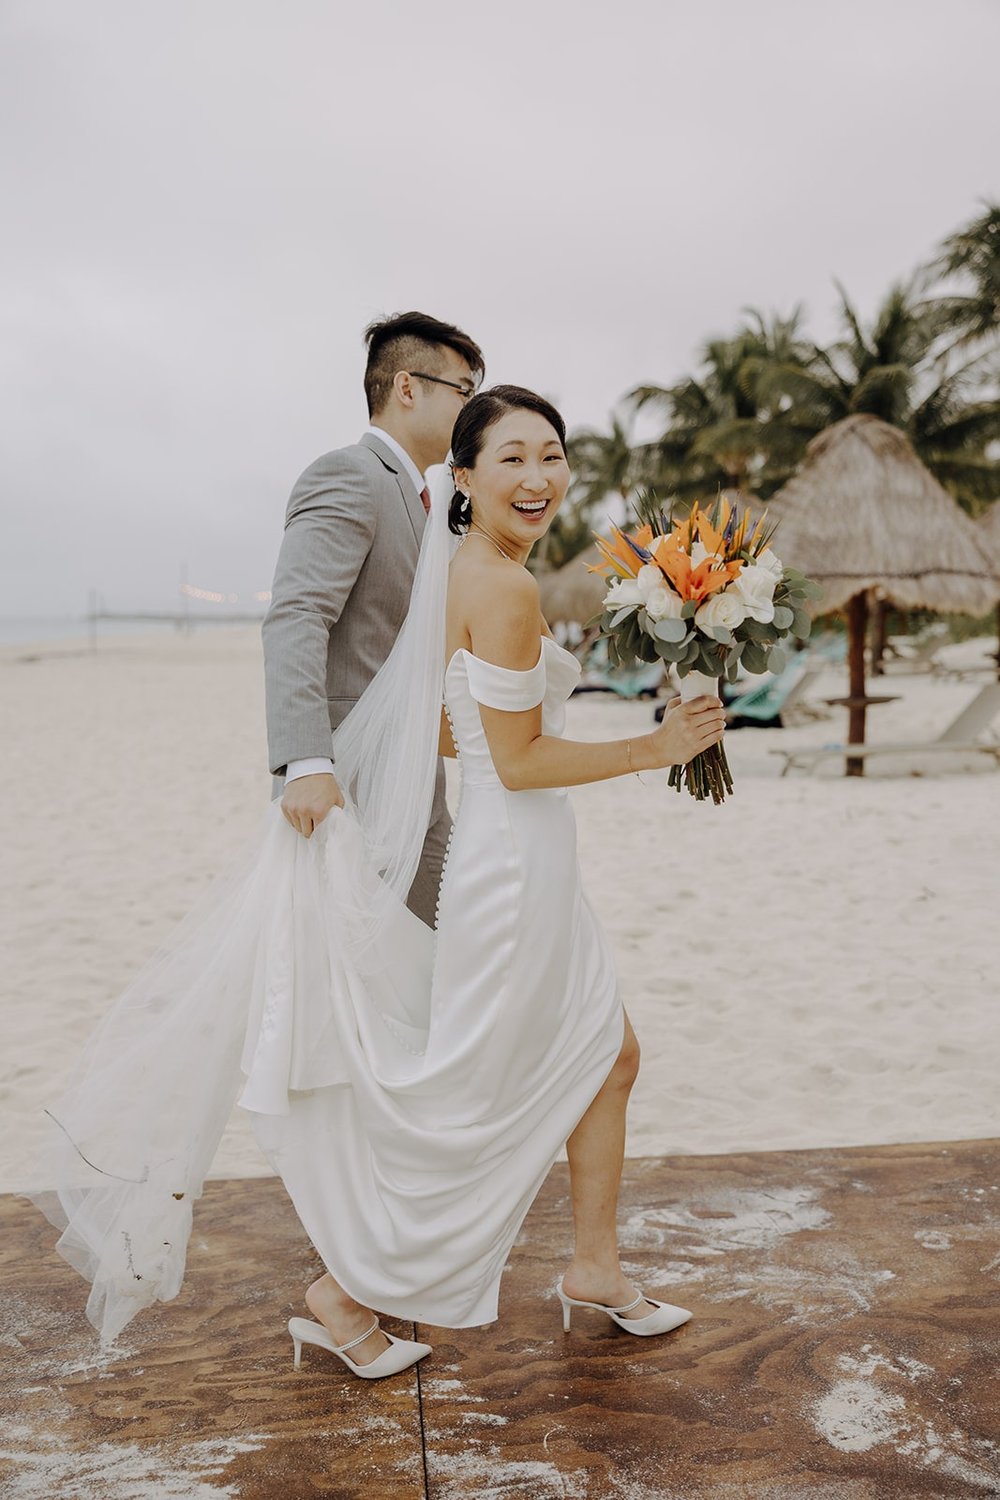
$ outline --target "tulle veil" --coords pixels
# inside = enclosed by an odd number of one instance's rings
[[[58,1252],[92,1284],[86,1314],[106,1345],[146,1306],[175,1297],[182,1283],[193,1212],[233,1105],[275,1114],[287,1111],[287,1087],[310,1088],[346,1081],[339,1038],[352,1018],[341,1013],[330,975],[377,976],[388,935],[419,928],[416,964],[429,963],[430,933],[404,910],[432,811],[443,684],[447,574],[454,543],[446,521],[454,488],[448,463],[432,476],[430,518],[424,529],[407,619],[386,662],[333,737],[333,754],[347,807],[334,811],[307,842],[290,828],[274,802],[259,833],[110,1008],[88,1042],[59,1099],[50,1106],[48,1140],[30,1175],[39,1186],[27,1194],[59,1230]],[[384,1001],[385,988],[369,986],[376,1019],[404,1038],[410,1023],[404,999]],[[297,994],[330,989],[328,1005],[297,1007]]]

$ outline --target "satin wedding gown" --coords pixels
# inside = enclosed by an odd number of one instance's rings
[[[460,649],[446,667],[443,692],[461,762],[462,790],[441,889],[436,933],[394,899],[375,952],[364,942],[375,898],[387,892],[368,862],[358,822],[336,809],[307,841],[289,827],[274,804],[263,835],[105,1015],[52,1114],[51,1146],[37,1179],[58,1188],[31,1195],[62,1232],[57,1249],[92,1283],[87,1315],[109,1343],[141,1308],[176,1295],[182,1283],[193,1210],[234,1101],[251,1112],[256,1134],[328,1270],[356,1300],[388,1314],[457,1328],[495,1319],[501,1273],[519,1227],[552,1162],[612,1069],[623,1039],[624,1017],[609,947],[580,887],[573,811],[565,789],[508,792],[495,774],[478,705],[517,711],[541,705],[544,733],[559,736],[580,667],[571,654],[543,636],[537,666],[524,672],[501,668]]]
[[[257,1087],[267,1075],[271,1103],[288,1101],[288,1113],[254,1113],[254,1130],[328,1270],[359,1302],[398,1317],[458,1328],[495,1320],[501,1275],[515,1236],[554,1159],[608,1075],[623,1042],[624,1018],[611,953],[581,889],[573,812],[565,788],[509,792],[496,776],[478,705],[514,711],[542,705],[543,733],[559,736],[580,668],[574,656],[543,636],[537,665],[525,673],[502,668],[459,649],[445,673],[445,702],[462,770],[461,795],[442,881],[436,935],[405,910],[385,943],[392,956],[381,974],[354,989],[343,1084],[290,1093],[281,1062],[267,1058],[271,1034],[265,1023],[250,1043],[244,1107],[267,1102]],[[303,1016],[304,1035],[315,1036],[322,1025]]]

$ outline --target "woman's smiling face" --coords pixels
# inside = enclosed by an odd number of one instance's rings
[[[525,558],[534,543],[547,531],[566,493],[570,478],[570,469],[560,438],[548,420],[536,412],[517,408],[504,414],[486,430],[474,467],[456,469],[456,486],[471,498],[473,525],[479,526],[513,554]]]

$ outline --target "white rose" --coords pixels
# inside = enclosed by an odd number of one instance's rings
[[[695,615],[695,624],[700,627],[720,627],[734,631],[746,618],[747,610],[743,600],[735,595],[731,586],[724,590],[714,593],[700,606]]]
[[[773,571],[759,566],[745,564],[740,573],[727,591],[735,591],[745,607],[746,615],[761,623],[769,623],[773,620],[774,612],[773,596],[778,580]]]
[[[659,567],[653,564],[644,564],[639,570],[636,576],[636,581],[645,599],[652,591],[663,586],[664,582],[664,576]]]
[[[696,538],[691,547],[690,554],[691,563],[693,568],[698,567],[701,563],[710,558],[715,558],[719,555],[715,553],[710,553],[700,538]]]
[[[663,585],[650,590],[646,597],[645,606],[647,613],[652,620],[657,621],[669,618],[681,618],[684,601],[669,586]]]
[[[776,582],[781,580],[784,570],[783,565],[770,548],[769,548],[756,557],[754,565],[764,569],[774,575]]]
[[[635,579],[615,579],[610,586],[604,602],[605,610],[613,611],[629,606],[638,606],[644,604],[644,596]]]
[[[683,601],[667,584],[660,567],[650,564],[642,566],[637,575],[636,582],[642,594],[642,604],[652,620],[657,621],[667,618],[680,618]]]

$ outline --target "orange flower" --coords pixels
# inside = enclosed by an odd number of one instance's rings
[[[587,571],[605,574],[610,570],[620,577],[633,578],[643,564],[641,560],[629,545],[624,533],[617,527],[613,527],[614,537],[613,541],[598,535],[594,536],[597,547],[604,561],[596,565],[587,565]],[[647,523],[631,536],[631,540],[639,547],[648,548],[653,538],[652,528]]]
[[[681,528],[675,528],[674,532],[657,540],[652,549],[653,560],[682,599],[700,601],[709,594],[725,586],[740,573],[742,565],[739,560],[721,565],[715,556],[710,556],[696,566],[681,545]]]
[[[731,513],[731,507],[727,499],[722,498],[718,528],[712,525],[706,513],[698,510],[697,504],[692,514],[696,518],[698,535],[708,552],[715,555],[722,555],[724,547],[724,535]]]
[[[690,585],[693,591],[691,597],[700,601],[709,594],[724,587],[739,575],[743,564],[739,560],[720,565],[710,558],[701,563],[698,567],[692,570]]]

